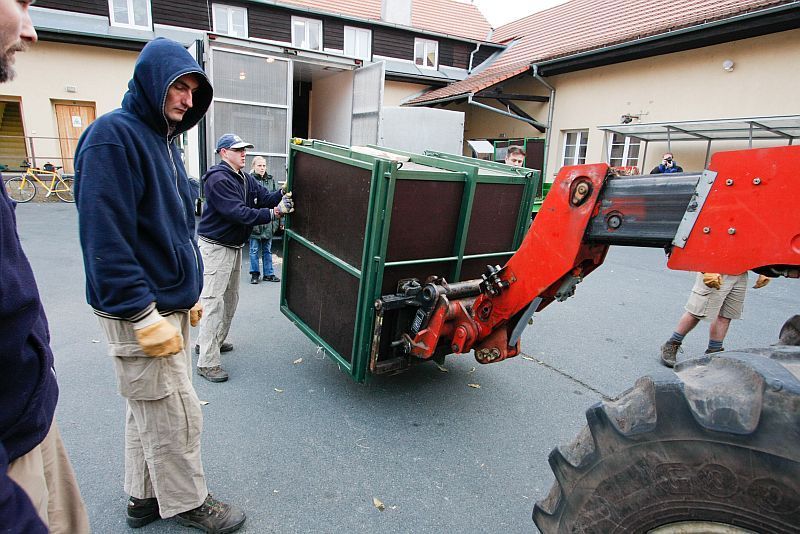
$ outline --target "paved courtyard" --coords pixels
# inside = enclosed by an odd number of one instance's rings
[[[611,250],[605,265],[578,286],[576,297],[546,309],[523,335],[523,356],[490,366],[478,365],[470,354],[448,358],[444,370],[424,364],[404,374],[357,385],[278,311],[279,283],[249,284],[246,265],[242,272],[240,305],[229,337],[236,349],[222,358],[232,380],[215,385],[195,376],[195,386],[204,405],[203,455],[209,486],[215,497],[241,505],[249,516],[244,533],[509,533],[536,532],[531,516],[534,501],[545,496],[553,480],[546,458],[552,447],[569,442],[585,423],[583,412],[593,403],[626,390],[641,374],[664,378],[672,372],[658,364],[657,350],[673,329],[693,281],[693,274],[667,270],[662,250],[621,248]],[[84,299],[84,279],[77,233],[77,214],[72,204],[24,204],[17,207],[19,234],[34,269],[49,319],[61,393],[57,416],[87,504],[94,531],[100,534],[130,532],[124,522],[126,497],[122,489],[124,403],[117,391],[101,328]],[[777,279],[764,289],[749,291],[744,321],[734,322],[725,345],[729,348],[769,345],[787,317],[798,312],[800,282]],[[707,326],[703,323],[684,343],[687,355],[701,354],[707,341]],[[138,531],[144,533],[187,532],[172,521],[158,521]],[[375,498],[386,507],[378,511]]]

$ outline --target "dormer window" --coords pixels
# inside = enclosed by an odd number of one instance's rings
[[[248,28],[247,10],[246,8],[230,6],[218,4],[213,4],[213,31],[220,34],[235,37],[244,38],[248,37],[247,26]]]
[[[109,6],[110,22],[111,26],[123,27],[147,30],[151,30],[152,26],[151,7],[150,0],[109,0]]]
[[[292,16],[292,43],[294,47],[312,50],[322,51],[322,21],[318,20]]]
[[[438,41],[416,38],[415,41],[415,64],[420,67],[438,69]]]

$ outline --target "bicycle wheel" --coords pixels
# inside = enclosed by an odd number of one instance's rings
[[[60,200],[64,202],[71,203],[75,202],[73,191],[74,185],[74,178],[59,178],[58,182],[54,191]]]
[[[32,181],[18,177],[8,179],[5,183],[9,197],[19,203],[24,203],[33,199],[36,194],[36,186]]]

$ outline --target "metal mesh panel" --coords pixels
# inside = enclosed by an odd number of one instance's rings
[[[380,111],[382,106],[384,71],[384,63],[379,63],[356,70],[354,74],[351,140],[351,145],[378,144],[379,136]]]
[[[266,58],[215,50],[213,60],[213,76],[215,97],[220,98],[276,105],[287,105],[288,62],[280,60],[270,60]]]
[[[286,109],[220,102],[214,102],[214,127],[215,139],[226,133],[234,133],[255,146],[250,152],[286,153],[287,147],[287,113]]]

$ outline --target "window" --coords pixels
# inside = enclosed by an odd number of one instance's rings
[[[416,38],[415,41],[415,64],[419,66],[436,69],[438,65],[438,42],[430,40]]]
[[[322,50],[322,22],[319,20],[296,17],[292,17],[292,43],[294,47],[312,50]]]
[[[588,130],[579,130],[577,131],[570,131],[564,132],[564,145],[562,166],[584,164],[586,160]]]
[[[371,60],[371,31],[367,29],[344,26],[344,54],[348,56],[353,57],[367,61]]]
[[[609,165],[613,167],[638,167],[638,161],[640,146],[640,140],[637,138],[629,137],[614,133],[610,144],[609,161]]]
[[[152,26],[150,0],[109,0],[109,4],[110,22],[112,26],[117,26],[134,28],[150,30]]]
[[[213,4],[213,31],[222,35],[244,38],[248,37],[247,27],[248,25],[247,12],[246,8],[228,6],[219,4]]]

